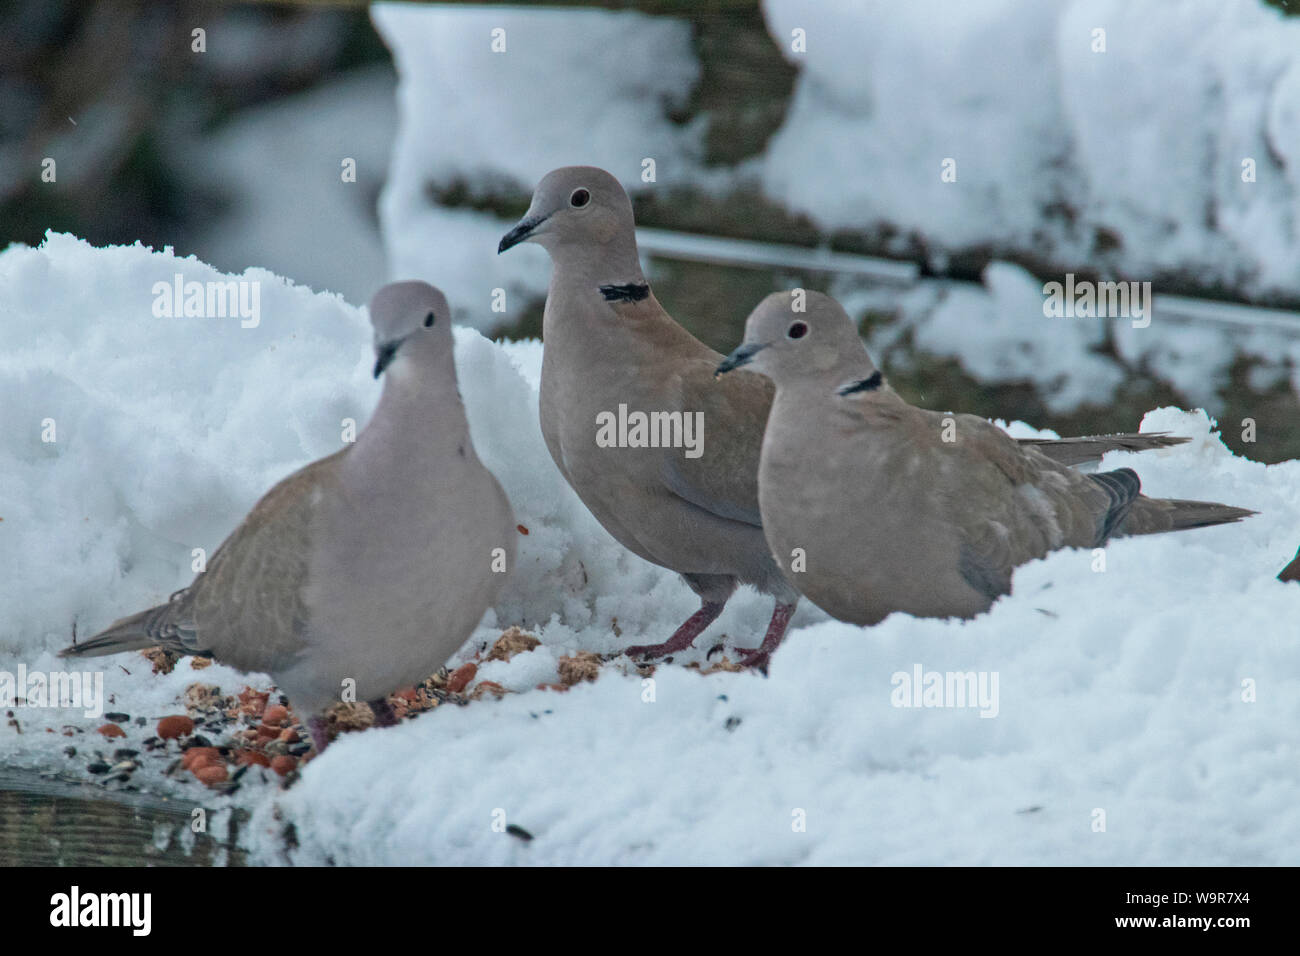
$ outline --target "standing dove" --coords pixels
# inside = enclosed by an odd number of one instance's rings
[[[1012,572],[1019,565],[1063,547],[1099,548],[1112,536],[1179,530],[1236,521],[1254,512],[1214,503],[1147,498],[1139,493],[1139,477],[1128,467],[1087,476],[1051,459],[1036,447],[1019,444],[983,418],[922,410],[906,403],[883,381],[844,310],[825,294],[801,292],[770,294],[748,318],[744,341],[718,368],[719,375],[746,365],[772,378],[777,390],[763,442],[759,472],[759,500],[764,530],[771,547],[805,596],[836,618],[861,625],[875,624],[894,611],[929,617],[972,617],[1010,591]]]
[[[545,442],[560,472],[603,526],[626,547],[644,559],[678,572],[701,600],[701,607],[662,644],[627,648],[627,654],[656,657],[684,650],[719,614],[739,583],[746,583],[776,599],[771,622],[759,648],[742,652],[745,665],[762,666],[785,632],[799,596],[771,555],[760,522],[757,475],[763,432],[774,390],[763,376],[742,372],[715,382],[713,373],[722,356],[697,340],[665,312],[650,288],[640,267],[631,202],[618,180],[595,167],[564,167],[548,173],[537,186],[525,217],[499,242],[499,253],[527,240],[547,248],[554,267],[544,313],[540,416]],[[672,436],[650,429],[657,447],[611,447],[602,437],[599,423],[622,413],[669,413],[659,421],[702,424],[698,448],[673,447]],[[1109,447],[1154,447],[1183,440],[1152,435],[1061,441],[1058,451],[1073,463],[1096,459]]]
[[[684,650],[718,616],[741,581],[776,599],[767,636],[779,642],[799,597],[770,555],[759,522],[757,499],[758,451],[773,389],[760,375],[742,373],[720,387],[711,378],[720,356],[692,336],[666,313],[650,290],[639,263],[631,202],[615,177],[595,167],[565,167],[548,173],[536,188],[527,215],[500,241],[499,252],[525,241],[539,242],[551,255],[554,269],[544,312],[540,418],[544,440],[560,472],[597,519],[620,543],[646,560],[678,572],[701,600],[701,607],[662,644],[627,648],[628,655],[660,656]],[[625,448],[602,439],[600,423],[619,413],[669,413],[658,420],[669,424],[645,437],[655,446],[634,446],[630,430]],[[686,447],[686,427],[693,427],[694,447]]]
[[[97,636],[61,651],[62,656],[96,656],[158,645],[183,654],[204,653],[243,671],[269,672],[307,721],[318,752],[328,743],[320,711],[341,700],[349,679],[359,700],[370,700],[380,726],[394,721],[385,696],[431,675],[462,645],[496,597],[514,557],[515,518],[503,490],[475,453],[457,386],[449,308],[443,293],[423,282],[393,283],[379,290],[369,303],[376,356],[373,375],[386,377],[375,414],[353,444],[298,471],[273,486],[212,556],[204,572],[166,603],[122,619]]]

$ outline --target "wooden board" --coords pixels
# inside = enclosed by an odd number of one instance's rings
[[[218,841],[208,833],[195,833],[191,850],[187,853],[181,837],[190,830],[193,805],[145,793],[107,790],[93,784],[58,776],[0,767],[0,866],[171,866],[246,865],[246,853],[237,846],[239,828],[246,820],[246,812],[237,810],[225,840]]]

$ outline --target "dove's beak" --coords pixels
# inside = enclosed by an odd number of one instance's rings
[[[498,246],[498,254],[528,239],[548,217],[542,216],[530,216],[524,218],[501,239]]]
[[[715,377],[719,376],[748,364],[757,353],[767,347],[767,344],[750,343],[740,345],[735,349],[720,363],[715,371]]]
[[[391,363],[396,356],[403,340],[399,339],[384,343],[376,347],[376,360],[372,376],[377,379]]]

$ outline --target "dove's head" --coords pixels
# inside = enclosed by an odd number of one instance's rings
[[[768,295],[747,318],[743,343],[730,353],[716,369],[720,375],[745,365],[771,378],[779,386],[807,381],[839,387],[875,380],[865,390],[877,389],[883,381],[866,350],[850,317],[832,297],[815,291],[795,290]]]
[[[439,356],[450,355],[453,347],[449,304],[441,291],[423,281],[401,281],[385,285],[374,294],[369,305],[370,320],[374,331],[374,345],[376,358],[373,375],[377,378],[391,367],[395,369],[415,362],[426,363]]]
[[[566,249],[582,250],[595,246],[630,245],[635,254],[634,221],[631,201],[619,181],[609,173],[596,167],[572,166],[555,169],[547,174],[536,187],[527,214],[499,241],[498,254],[524,241],[539,243],[554,256]]]

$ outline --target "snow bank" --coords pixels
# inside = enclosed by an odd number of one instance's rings
[[[282,98],[241,112],[189,151],[183,166],[193,190],[216,192],[233,203],[204,225],[192,243],[195,254],[224,271],[235,272],[254,265],[293,277],[302,284],[339,293],[351,301],[362,302],[389,277],[374,207],[387,173],[396,124],[395,79],[388,68],[364,68],[305,93]],[[343,180],[345,159],[355,161],[355,181]]]
[[[999,0],[961,5],[932,0],[900,4],[865,4],[851,0],[765,0],[769,31],[801,72],[784,125],[771,141],[762,166],[763,189],[828,228],[864,229],[884,223],[922,234],[941,265],[944,250],[989,243],[1067,262],[1099,262],[1134,278],[1174,269],[1254,294],[1300,292],[1300,23],[1255,0],[1202,0],[1160,5],[1091,0],[1044,4],[1033,0]],[[940,181],[941,162],[956,159],[957,182]],[[793,30],[806,30],[807,53],[792,52]],[[1105,30],[1105,52],[1094,52],[1094,28]],[[1254,160],[1255,182],[1241,180],[1245,159]],[[1097,242],[1120,244],[1107,254]]]
[[[660,640],[694,608],[693,596],[670,575],[619,549],[574,498],[549,462],[536,423],[537,342],[500,346],[461,328],[455,354],[476,447],[510,494],[525,535],[509,591],[460,654],[467,657],[514,619],[531,623],[544,645],[478,673],[520,693],[431,712],[396,728],[344,736],[286,792],[249,786],[233,797],[255,813],[247,835],[257,860],[354,863],[1298,863],[1300,670],[1294,648],[1300,589],[1271,578],[1300,543],[1300,463],[1265,466],[1228,453],[1202,414],[1159,409],[1143,425],[1194,436],[1189,446],[1105,463],[1138,467],[1151,494],[1212,498],[1259,509],[1264,516],[1230,527],[1112,543],[1102,574],[1087,551],[1062,552],[1019,569],[1014,594],[971,623],[892,618],[865,632],[803,609],[767,680],[752,674],[700,675],[678,665],[703,660],[709,644],[751,644],[767,621],[768,601],[742,591],[700,648],[655,671],[651,685],[617,662],[566,694],[533,689],[554,679],[560,654]],[[227,279],[199,261],[136,247],[95,249],[70,236],[50,235],[40,250],[14,246],[0,255],[0,400],[7,411],[0,453],[0,670],[50,669],[75,617],[83,634],[188,582],[191,547],[213,548],[267,486],[300,464],[338,448],[342,418],[364,420],[379,391],[367,374],[369,334],[361,310],[255,269],[238,278],[262,283],[260,324],[244,329],[237,319],[156,318],[150,309],[155,281]],[[197,676],[184,664],[164,678],[132,656],[102,659],[113,708],[148,717],[177,711],[182,687],[198,678],[232,691],[269,682],[215,665]],[[998,675],[997,716],[985,719],[973,708],[903,708],[891,704],[895,674],[976,670]],[[22,709],[23,734],[2,728],[0,757],[7,765],[63,767],[61,725],[82,722],[80,712]],[[300,848],[286,852],[280,834],[292,822]],[[55,419],[57,442],[40,441],[45,418]],[[534,835],[527,844],[500,829],[509,823]],[[130,726],[124,746],[153,731]],[[1243,681],[1253,681],[1255,702],[1243,702]]]
[[[434,276],[458,311],[457,319],[485,329],[509,319],[528,294],[543,295],[550,276],[546,253],[538,247],[523,247],[504,262],[496,257],[496,243],[511,223],[486,213],[441,208],[430,204],[428,185],[448,186],[459,179],[481,188],[504,182],[528,190],[552,167],[578,164],[603,166],[629,186],[640,183],[642,158],[654,158],[659,183],[679,181],[697,149],[700,126],[675,127],[666,117],[667,106],[685,101],[698,72],[688,23],[631,12],[425,8],[383,3],[372,6],[374,23],[393,52],[399,75],[398,103],[400,122],[390,175],[379,209],[392,275]],[[492,290],[499,287],[516,294],[506,316],[488,311]]]

